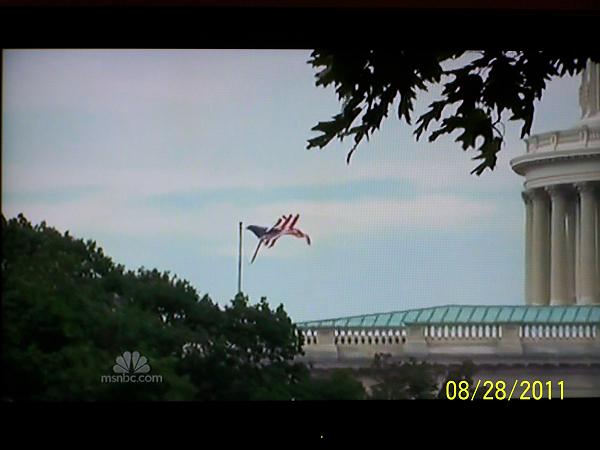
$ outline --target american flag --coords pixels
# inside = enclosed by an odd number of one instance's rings
[[[268,248],[272,248],[280,237],[286,235],[290,235],[299,238],[305,238],[309,246],[311,244],[310,237],[295,227],[296,224],[299,218],[299,213],[294,216],[291,214],[287,216],[284,215],[279,218],[273,226],[269,228],[253,225],[248,226],[246,228],[254,233],[259,239],[259,241],[251,261],[251,263],[254,261],[262,244],[263,245]]]

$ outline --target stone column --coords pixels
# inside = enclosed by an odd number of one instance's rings
[[[566,236],[567,240],[567,258],[568,298],[568,304],[575,304],[576,300],[576,286],[575,282],[576,268],[576,216],[577,198],[571,191],[567,198],[567,215],[566,219],[567,225],[567,232]]]
[[[531,192],[527,191],[522,192],[522,196],[525,206],[526,213],[525,214],[525,301],[527,305],[532,304],[531,281],[531,261],[532,239],[533,209],[531,196]]]
[[[595,264],[596,270],[596,274],[595,278],[596,282],[596,291],[595,298],[597,304],[600,304],[600,189],[597,185],[595,191],[596,215],[595,229],[596,259]]]
[[[550,254],[549,235],[550,231],[549,222],[549,204],[547,196],[543,189],[536,189],[532,191],[533,212],[531,262],[531,292],[532,304],[537,305],[548,305],[550,298]]]
[[[567,243],[566,228],[567,194],[563,186],[556,185],[545,188],[551,197],[551,229],[550,233],[551,241],[550,246],[551,250],[550,263],[550,305],[564,305],[568,304],[569,295],[568,290],[568,270]]]
[[[580,209],[579,195],[576,189],[575,196],[575,264],[575,302],[579,303],[580,294],[581,286],[581,247],[580,245],[581,239],[580,216],[581,218]]]
[[[579,97],[579,101],[582,113],[582,118],[584,119],[596,116],[600,113],[600,64],[588,61],[587,65],[582,74],[582,82],[580,86]]]
[[[600,303],[600,189],[596,188],[596,224],[595,228],[596,232],[596,287],[596,299],[597,303]]]
[[[575,185],[579,191],[580,199],[580,240],[579,244],[580,256],[580,286],[578,304],[586,305],[600,303],[595,291],[597,282],[596,277],[597,273],[596,264],[596,200],[594,192],[594,185],[591,183],[579,183]]]
[[[595,266],[596,272],[594,277],[595,281],[595,304],[600,304],[600,187],[597,183],[594,190],[596,211],[595,220]]]

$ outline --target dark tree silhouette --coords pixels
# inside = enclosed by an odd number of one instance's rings
[[[175,400],[324,399],[365,397],[362,385],[347,376],[339,375],[331,381],[314,380],[306,366],[293,359],[302,352],[302,339],[282,305],[272,310],[265,299],[254,305],[241,293],[223,309],[206,295],[201,297],[188,282],[168,273],[141,268],[133,272],[113,262],[94,241],[77,239],[42,223],[33,226],[23,215],[9,220],[1,217],[2,239],[3,400]],[[115,359],[125,351],[137,351],[148,359],[152,374],[161,375],[161,383],[101,383],[101,375],[111,375]]]
[[[503,123],[505,119],[522,122],[521,139],[530,133],[534,111],[534,102],[541,99],[548,81],[553,78],[580,73],[589,60],[600,63],[600,53],[578,52],[570,53],[540,50],[514,51],[491,50],[477,51],[362,50],[344,51],[318,49],[313,51],[309,63],[317,70],[316,85],[326,87],[332,84],[342,105],[341,111],[330,120],[317,123],[313,130],[321,133],[308,141],[308,148],[324,148],[333,138],[353,137],[354,142],[347,156],[347,163],[360,143],[376,131],[398,97],[397,116],[412,125],[414,103],[418,94],[437,84],[443,87],[441,98],[430,104],[427,112],[417,118],[414,134],[417,140],[428,131],[433,122],[438,127],[429,134],[429,141],[434,141],[440,136],[463,130],[456,140],[461,142],[463,150],[474,149],[478,153],[473,159],[481,161],[471,172],[479,175],[487,169],[493,170],[504,139]],[[466,60],[461,67],[450,69],[443,68],[448,63],[462,57]]]

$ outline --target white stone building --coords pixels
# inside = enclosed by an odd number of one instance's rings
[[[344,367],[362,367],[371,364],[376,354],[386,354],[397,360],[413,358],[450,365],[471,359],[478,368],[477,377],[493,380],[522,379],[554,381],[565,380],[567,396],[600,396],[600,92],[600,64],[589,63],[583,74],[580,91],[581,119],[574,128],[535,135],[526,139],[526,154],[510,161],[513,170],[524,177],[525,225],[525,305],[505,306],[469,306],[453,305],[299,323],[298,327],[305,337],[305,360],[319,370]]]
[[[526,276],[525,297],[527,305],[587,305],[600,304],[600,236],[599,232],[600,188],[600,64],[589,64],[583,74],[580,95],[582,118],[576,126],[570,129],[534,135],[526,140],[526,154],[511,160],[513,171],[525,177],[523,197],[526,207]]]

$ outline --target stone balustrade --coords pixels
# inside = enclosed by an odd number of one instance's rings
[[[351,361],[362,361],[367,363],[378,353],[388,354],[393,357],[440,358],[460,359],[484,357],[499,361],[508,358],[554,358],[577,358],[600,363],[600,324],[582,323],[563,324],[532,323],[510,324],[488,324],[446,325],[411,325],[389,328],[307,328],[299,330],[304,337],[304,356],[298,359],[311,361],[318,364],[345,364]]]
[[[430,325],[423,327],[423,337],[425,341],[448,341],[482,339],[491,339],[500,340],[503,336],[503,325],[480,324],[482,325],[455,325],[451,326],[445,325]],[[339,329],[333,329],[334,340],[333,344],[339,346],[346,346],[401,345],[406,343],[407,329],[403,328],[378,330],[366,329],[347,330]],[[559,325],[537,324],[523,324],[517,326],[519,338],[524,340],[531,339],[596,339],[598,335],[598,326],[586,324],[563,324]],[[320,344],[318,336],[322,330],[314,329],[308,329],[302,331],[306,347]]]

